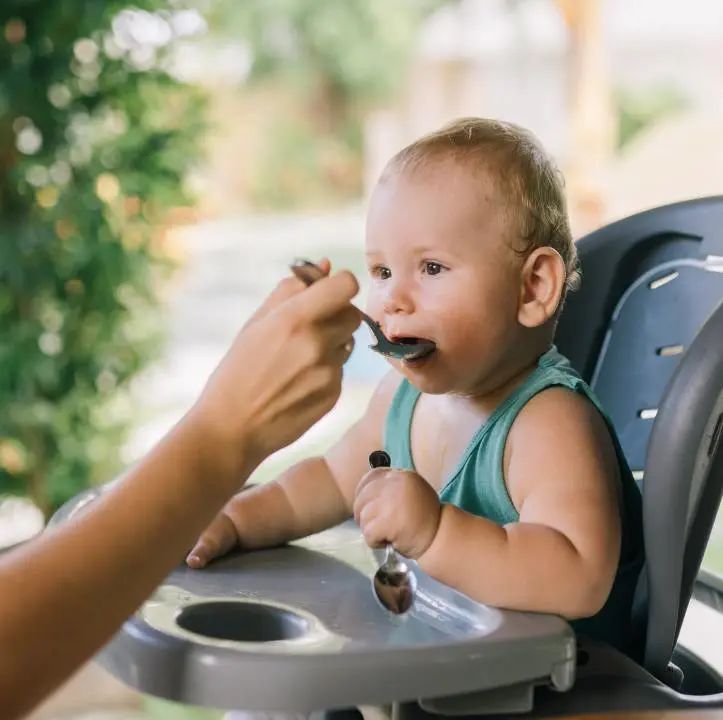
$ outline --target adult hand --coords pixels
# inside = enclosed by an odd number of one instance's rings
[[[378,468],[367,473],[358,484],[354,506],[354,516],[369,547],[380,547],[390,542],[398,552],[407,557],[416,559],[422,555],[433,541],[439,526],[441,506],[436,492],[423,477],[412,471]]]
[[[358,283],[351,273],[343,271],[319,281],[308,288],[297,278],[286,278],[244,327],[210,379],[187,419],[202,429],[206,444],[225,461],[238,464],[238,469],[245,475],[268,455],[293,441],[333,407],[340,394],[343,364],[351,352],[351,338],[361,319],[360,312],[349,303],[358,290]]]

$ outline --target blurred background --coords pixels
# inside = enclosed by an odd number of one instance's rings
[[[146,451],[188,408],[243,321],[298,256],[329,259],[360,274],[364,302],[363,240],[365,199],[386,160],[410,140],[460,115],[496,116],[530,127],[553,153],[566,176],[573,231],[578,237],[611,221],[671,201],[723,193],[723,4],[715,0],[247,0],[137,0],[4,0],[0,9],[0,408],[0,546],[8,548],[38,532],[54,509],[87,486],[107,480]],[[221,718],[223,713],[178,706],[138,695],[90,664],[32,718]],[[366,349],[364,329],[346,370],[344,392],[335,410],[299,441],[265,462],[254,479],[264,481],[301,456],[322,450],[359,415],[386,365]],[[692,601],[682,640],[723,669],[721,617]],[[705,568],[723,575],[723,520],[719,520],[706,557]]]

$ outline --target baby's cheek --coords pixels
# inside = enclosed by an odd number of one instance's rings
[[[477,322],[470,322],[459,325],[453,335],[449,337],[449,341],[446,346],[449,369],[458,379],[468,380],[484,371],[490,359],[498,353],[501,341],[497,334],[491,331],[490,327]]]
[[[364,309],[366,313],[377,320],[381,319],[383,312],[383,301],[378,291],[375,291],[373,288],[368,291],[367,300]]]
[[[504,339],[516,325],[515,317],[504,308],[499,302],[493,305],[479,308],[478,312],[461,320],[460,324],[467,336],[479,340],[481,344],[498,343],[503,342]]]
[[[479,317],[473,316],[466,312],[458,312],[452,311],[447,314],[441,330],[446,345],[454,348],[456,352],[465,352],[478,345],[484,345],[490,329]]]

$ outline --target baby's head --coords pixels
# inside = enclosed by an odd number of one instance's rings
[[[478,118],[463,118],[410,144],[390,160],[373,192],[368,213],[366,248],[371,281],[368,309],[391,339],[422,338],[434,340],[438,350],[424,360],[397,364],[400,370],[424,392],[473,394],[490,392],[523,370],[549,347],[565,292],[578,282],[577,257],[569,228],[561,174],[531,132],[510,123]]]

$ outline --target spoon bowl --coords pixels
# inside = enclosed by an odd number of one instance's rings
[[[400,615],[409,611],[414,603],[417,586],[416,576],[394,550],[390,543],[386,548],[386,556],[384,561],[372,578],[372,584],[375,597],[383,608],[394,614]]]

